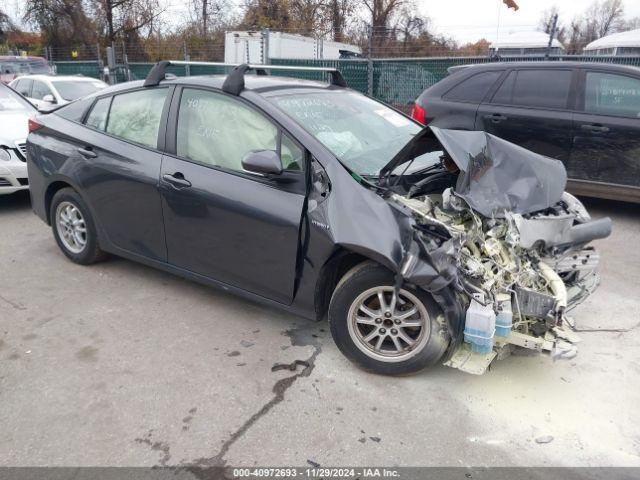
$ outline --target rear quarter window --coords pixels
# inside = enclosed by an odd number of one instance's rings
[[[88,99],[83,99],[75,101],[63,106],[55,111],[55,114],[61,117],[71,121],[77,122],[81,122],[83,118],[85,113],[93,101],[93,97]]]
[[[443,97],[446,100],[470,102],[480,103],[485,97],[489,90],[501,75],[503,71],[492,71],[486,72],[478,73],[464,80],[448,91]]]
[[[102,98],[97,101],[96,102],[87,116],[85,121],[85,125],[103,132],[106,128],[107,119],[111,102],[111,97],[105,97],[107,98]]]

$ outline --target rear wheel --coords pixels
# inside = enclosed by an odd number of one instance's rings
[[[55,193],[51,203],[50,216],[53,233],[58,245],[65,255],[76,263],[86,265],[94,263],[104,258],[105,254],[99,247],[96,228],[88,208],[78,193],[70,188],[64,188]]]
[[[441,309],[427,292],[405,286],[395,293],[393,273],[374,262],[366,262],[355,267],[346,274],[335,289],[329,308],[329,321],[333,338],[340,350],[352,361],[367,370],[377,373],[395,375],[414,373],[437,362],[442,356],[448,344],[448,334],[438,321],[443,319]]]

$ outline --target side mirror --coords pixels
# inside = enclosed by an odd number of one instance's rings
[[[282,165],[281,160],[276,151],[270,150],[254,150],[245,155],[245,156],[242,160],[242,168],[247,172],[262,175],[280,175],[282,172]]]
[[[44,96],[43,96],[42,100],[47,103],[53,104],[57,103],[55,98],[52,94],[48,94]]]

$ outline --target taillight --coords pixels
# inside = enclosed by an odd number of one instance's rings
[[[412,118],[420,123],[424,125],[426,125],[426,110],[416,103],[415,103],[413,107],[412,114]]]
[[[35,132],[36,131],[43,127],[43,126],[34,119],[33,118],[29,118],[28,123],[28,129],[29,133]]]

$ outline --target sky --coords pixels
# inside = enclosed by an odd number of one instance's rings
[[[461,44],[478,41],[481,37],[491,41],[513,32],[535,30],[543,12],[554,5],[560,6],[560,22],[567,24],[577,15],[581,14],[592,2],[592,0],[515,0],[520,7],[517,12],[507,8],[501,0],[414,0],[420,12],[432,20],[431,26],[436,32],[453,38]],[[167,10],[165,15],[177,22],[184,17],[189,0],[161,0]],[[0,6],[4,6],[14,18],[18,18],[18,13],[25,0],[0,0]],[[640,0],[625,0],[625,14],[627,18],[640,17]],[[231,4],[241,4],[243,0],[231,0]]]
[[[419,9],[422,14],[431,18],[433,27],[437,32],[453,38],[462,43],[473,42],[481,38],[485,38],[490,41],[494,40],[497,34],[501,36],[514,32],[526,30],[535,30],[542,14],[546,10],[555,5],[559,6],[560,10],[559,19],[560,23],[568,24],[574,16],[581,14],[592,2],[592,0],[515,0],[520,8],[516,11],[507,8],[501,0],[416,0]],[[626,18],[640,17],[640,0],[625,0],[625,14]]]

